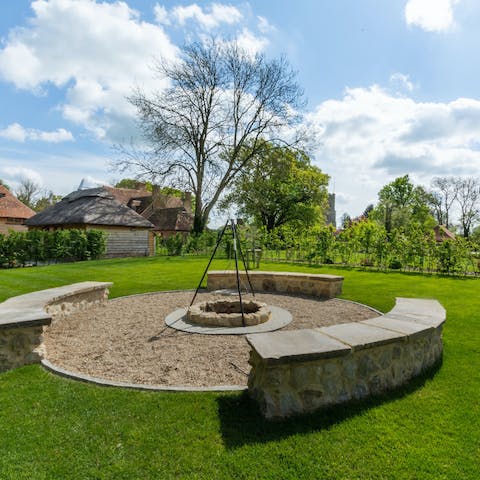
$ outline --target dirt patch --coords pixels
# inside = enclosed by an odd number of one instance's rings
[[[51,363],[71,371],[115,381],[167,386],[207,386],[230,385],[246,386],[250,367],[248,363],[249,347],[243,335],[211,335],[191,334],[175,330],[165,325],[164,318],[174,310],[188,306],[194,294],[190,291],[182,291],[133,296],[111,300],[102,305],[72,315],[55,323],[45,331],[47,358]],[[293,315],[293,321],[282,330],[312,328],[367,319],[379,315],[367,307],[338,299],[322,300],[310,297],[275,294],[256,294],[256,300],[287,309]],[[196,302],[218,298],[209,293],[199,293]]]

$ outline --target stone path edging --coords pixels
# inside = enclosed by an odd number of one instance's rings
[[[42,359],[41,363],[44,368],[49,371],[60,376],[74,380],[98,385],[108,387],[118,387],[139,390],[173,392],[214,392],[237,391],[243,391],[247,390],[247,387],[233,385],[205,387],[181,386],[166,386],[118,382],[91,376],[70,371],[57,366],[45,359]]]

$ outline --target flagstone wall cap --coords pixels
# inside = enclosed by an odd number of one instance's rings
[[[249,270],[248,274],[253,277],[253,276],[257,276],[268,275],[274,276],[295,277],[305,279],[322,279],[326,281],[334,281],[343,280],[345,277],[341,276],[326,274],[316,274],[296,272],[287,272],[265,271],[257,271],[259,270],[251,271]],[[229,276],[237,273],[233,270],[215,270],[213,271],[209,271],[207,275],[224,275]],[[246,272],[238,272],[243,276]]]
[[[446,319],[446,312],[442,305],[437,301],[433,299],[402,298],[398,297],[394,307],[386,316],[386,317],[402,321],[412,322],[431,327],[436,328],[442,325]]]
[[[387,316],[378,317],[369,319],[359,322],[360,323],[393,331],[400,333],[410,338],[426,335],[435,329],[431,326],[428,326],[414,322],[401,320]]]
[[[51,323],[52,317],[44,310],[48,305],[59,301],[74,295],[82,294],[97,290],[111,287],[113,282],[100,282],[86,281],[54,288],[33,292],[10,298],[0,304],[0,329],[5,328],[42,325],[47,325]]]
[[[399,341],[406,340],[405,335],[400,333],[373,326],[358,322],[352,322],[350,323],[340,324],[327,327],[322,327],[317,330],[351,347],[354,351]]]
[[[323,358],[327,358],[336,357],[350,353],[351,349],[349,346],[335,340],[313,329],[304,329],[284,332],[276,332],[265,334],[252,334],[246,336],[247,341],[250,345],[261,357],[268,364],[276,364],[287,363],[291,361],[308,361]]]

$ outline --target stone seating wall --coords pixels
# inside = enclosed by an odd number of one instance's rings
[[[25,365],[40,362],[44,356],[43,329],[59,318],[97,303],[104,302],[108,297],[108,288],[113,284],[109,282],[83,282],[74,284],[30,293],[11,298],[0,304],[0,372]]]
[[[273,419],[310,412],[323,407],[363,398],[400,386],[435,364],[442,357],[442,328],[446,314],[442,306],[434,300],[397,298],[395,307],[386,315],[363,321],[336,325],[315,329],[265,333],[247,335],[247,340],[252,348],[249,361],[252,367],[248,381],[249,394],[257,401],[264,416]]]
[[[311,274],[284,272],[249,271],[250,280],[252,284],[254,291],[275,292],[279,292],[295,294],[302,294],[325,298],[333,298],[341,293],[344,277],[335,275]],[[207,289],[211,291],[223,289],[237,289],[236,271],[229,271],[209,271],[207,279]],[[241,285],[245,288],[249,285],[245,272],[240,272],[240,277]]]

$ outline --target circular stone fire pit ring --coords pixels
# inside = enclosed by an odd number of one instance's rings
[[[187,320],[191,323],[204,326],[223,327],[239,327],[259,325],[271,319],[271,311],[267,304],[253,300],[243,301],[241,305],[240,300],[222,299],[218,300],[206,301],[192,305],[187,310]],[[242,316],[242,305],[243,307],[243,319]]]

